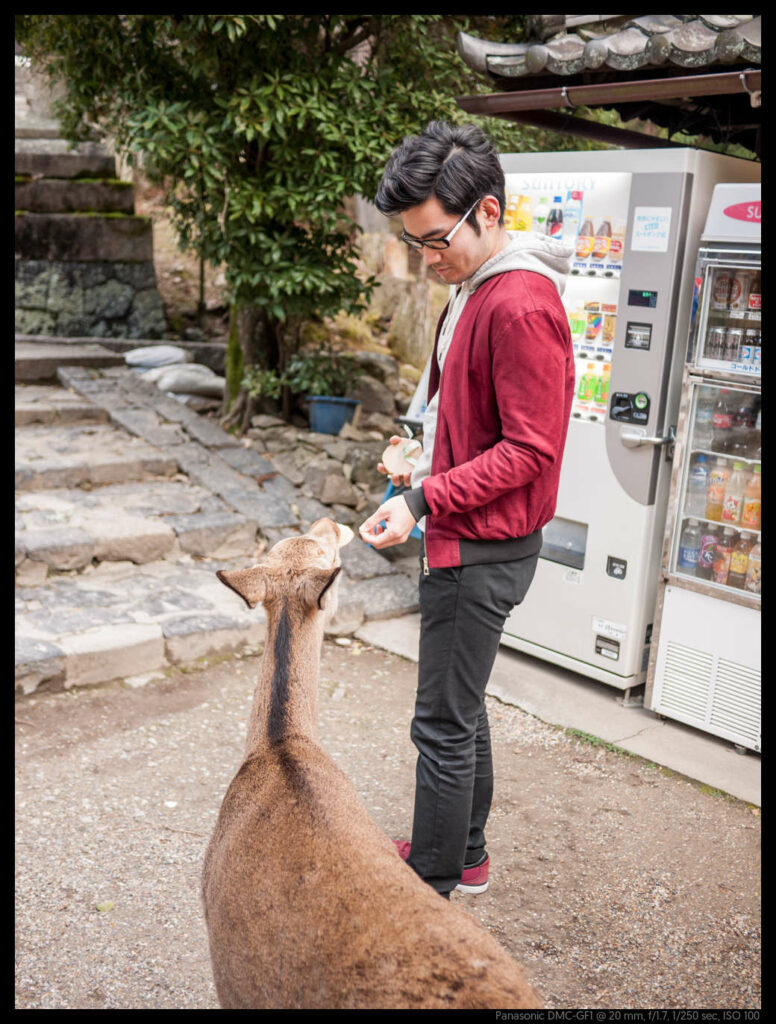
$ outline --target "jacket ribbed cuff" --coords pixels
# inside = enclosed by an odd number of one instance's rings
[[[424,516],[431,514],[431,510],[426,500],[422,486],[408,490],[402,493],[411,513],[417,522]]]

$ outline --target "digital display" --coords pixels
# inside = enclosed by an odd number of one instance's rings
[[[658,295],[657,291],[653,291],[634,289],[630,289],[628,295],[628,305],[649,308],[656,308]]]

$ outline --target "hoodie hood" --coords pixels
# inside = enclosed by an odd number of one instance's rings
[[[555,286],[562,297],[570,270],[571,259],[574,251],[571,245],[550,237],[530,232],[508,232],[510,241],[503,249],[477,269],[470,279],[464,283],[467,291],[472,292],[486,280],[497,274],[517,270],[534,272],[546,276]]]

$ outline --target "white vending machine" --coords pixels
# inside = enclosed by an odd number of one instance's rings
[[[724,183],[715,187],[697,258],[695,314],[690,329],[661,574],[655,613],[656,644],[650,658],[644,705],[661,714],[730,740],[743,749],[760,750],[761,722],[761,391],[760,185]]]
[[[543,531],[544,540],[536,575],[525,601],[507,618],[502,643],[619,688],[628,703],[631,689],[646,681],[664,534],[687,334],[692,304],[696,256],[713,188],[720,181],[760,181],[760,164],[678,146],[661,150],[599,151],[502,155],[507,197],[506,228],[553,233],[573,243],[575,255],[563,301],[568,314],[576,361],[576,393],[562,466],[556,515]]]

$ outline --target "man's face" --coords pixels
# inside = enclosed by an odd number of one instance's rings
[[[481,229],[479,237],[468,222],[463,223],[455,233],[448,248],[436,250],[425,247],[421,250],[423,261],[433,269],[445,284],[458,284],[468,279],[493,254],[494,242],[494,232],[488,229],[491,218],[482,207],[489,201],[485,199],[475,212]],[[401,218],[406,233],[422,240],[445,237],[455,226],[461,216],[447,213],[436,197],[432,197],[422,203],[403,212]],[[492,201],[498,212],[498,202]]]

